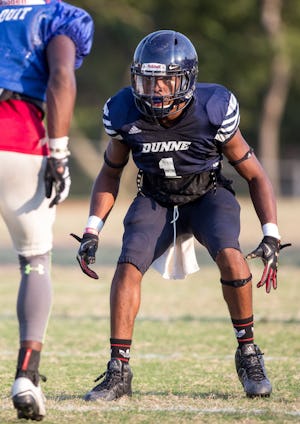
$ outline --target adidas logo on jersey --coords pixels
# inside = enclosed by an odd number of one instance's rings
[[[129,134],[135,134],[143,132],[138,128],[136,126],[132,126],[130,130],[129,129]]]

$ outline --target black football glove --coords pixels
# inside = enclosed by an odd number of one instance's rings
[[[45,185],[45,192],[47,198],[51,198],[53,187],[55,191],[55,196],[52,200],[49,205],[50,208],[57,204],[62,202],[67,198],[70,190],[71,181],[69,172],[68,161],[68,157],[57,159],[53,157],[47,157],[47,163],[44,177]]]
[[[264,268],[262,276],[260,280],[257,285],[258,288],[264,285],[266,286],[266,292],[270,293],[272,286],[275,290],[277,287],[277,276],[278,262],[279,250],[292,245],[289,243],[282,245],[281,246],[280,242],[281,241],[274,237],[270,236],[264,236],[263,240],[256,249],[255,249],[246,256],[246,259],[250,259],[260,257],[264,264]]]
[[[84,233],[82,238],[81,238],[75,234],[71,233],[70,235],[76,239],[77,241],[81,243],[76,257],[82,271],[91,278],[97,279],[99,278],[96,272],[89,268],[88,265],[95,263],[95,257],[98,246],[98,236],[94,234],[88,233]]]

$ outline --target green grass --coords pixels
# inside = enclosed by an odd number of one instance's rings
[[[123,398],[113,403],[90,404],[82,400],[83,395],[94,385],[93,379],[105,370],[109,352],[109,289],[113,268],[105,266],[101,267],[101,280],[97,282],[88,279],[74,266],[57,266],[53,265],[54,304],[40,370],[49,380],[42,385],[47,399],[47,415],[43,423],[189,423],[218,423],[235,422],[251,424],[265,422],[282,424],[299,422],[300,412],[300,361],[299,326],[300,322],[298,280],[299,269],[288,266],[281,266],[279,289],[267,296],[263,290],[254,290],[256,318],[255,333],[257,342],[265,353],[265,360],[269,376],[273,384],[273,395],[268,399],[247,399],[237,378],[234,365],[235,342],[227,310],[222,297],[216,269],[206,265],[197,273],[183,281],[165,281],[155,271],[149,271],[144,278],[142,304],[135,328],[131,364],[134,374],[132,399]],[[0,341],[1,404],[0,423],[17,423],[15,412],[12,407],[9,392],[13,380],[17,348],[17,324],[14,307],[17,288],[18,272],[11,266],[2,266],[1,272],[0,296],[1,300]],[[259,275],[261,269],[258,265],[252,269],[255,276]]]
[[[81,273],[74,259],[78,244],[69,236],[70,232],[81,233],[88,211],[88,201],[68,201],[60,205],[55,226],[55,244],[53,256],[53,269],[54,301],[40,370],[49,380],[41,385],[47,398],[47,415],[43,423],[60,424],[107,423],[111,424],[204,423],[215,424],[233,422],[244,424],[270,423],[274,424],[295,423],[300,422],[300,298],[299,283],[300,233],[295,226],[295,219],[300,213],[300,202],[295,199],[280,199],[279,206],[280,231],[284,242],[293,242],[293,248],[284,250],[280,256],[279,281],[278,290],[267,295],[264,290],[254,288],[255,330],[256,341],[264,352],[267,370],[273,385],[273,395],[268,399],[246,399],[233,366],[236,344],[227,309],[222,297],[218,272],[203,249],[198,251],[200,271],[183,281],[165,281],[155,271],[150,271],[144,276],[141,308],[136,322],[130,363],[134,374],[132,398],[121,398],[118,402],[93,404],[81,400],[85,393],[93,387],[95,378],[105,370],[109,355],[109,289],[122,233],[122,219],[127,205],[122,203],[114,209],[102,233],[95,267],[101,279],[93,282]],[[14,377],[18,344],[18,337],[15,307],[19,276],[17,262],[11,248],[7,231],[0,220],[0,394],[0,424],[19,422],[11,403],[10,390]],[[242,226],[241,241],[244,251],[254,248],[262,236],[252,207],[247,199],[242,199]],[[256,282],[260,276],[263,266],[257,261],[251,261],[251,269]]]

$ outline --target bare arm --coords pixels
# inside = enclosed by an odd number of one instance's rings
[[[95,263],[95,257],[98,246],[98,235],[114,204],[119,190],[120,181],[123,169],[129,157],[129,148],[121,143],[117,140],[111,139],[106,150],[106,159],[95,181],[93,186],[90,204],[90,212],[87,225],[81,238],[72,233],[72,236],[81,243],[77,256],[77,260],[83,272],[91,278],[98,279],[98,275],[87,265]]]
[[[70,128],[74,107],[76,95],[76,83],[74,70],[75,68],[75,45],[71,39],[64,35],[60,35],[53,38],[50,42],[47,48],[47,57],[50,74],[47,89],[47,122],[48,134],[50,138],[57,138],[67,136]]]
[[[70,153],[68,149],[68,135],[72,119],[76,95],[76,84],[74,71],[75,57],[75,46],[72,40],[63,34],[55,37],[50,41],[46,51],[49,70],[49,78],[47,88],[47,126],[49,141],[50,155],[47,159],[47,163],[44,177],[45,185],[45,193],[47,198],[51,198],[54,190],[55,194],[48,207],[51,207],[65,200],[69,193],[71,182],[68,165],[68,157]]]
[[[247,154],[249,147],[239,130],[232,139],[224,146],[223,151],[226,157],[231,161],[238,161],[246,155],[247,158],[238,163],[235,167],[238,173],[248,182],[251,198],[262,227],[264,224],[263,231],[264,236],[259,246],[246,256],[247,259],[256,258],[261,258],[264,264],[264,268],[261,279],[257,284],[257,287],[265,286],[267,294],[273,289],[277,289],[277,277],[278,259],[280,250],[290,245],[290,243],[282,245],[280,242],[280,238],[277,226],[276,200],[271,183],[266,173],[253,153],[250,157]]]
[[[264,223],[272,223],[277,224],[277,212],[275,196],[271,183],[266,173],[253,153],[250,158],[243,161],[234,167],[240,175],[248,182],[250,195],[256,212],[262,226]],[[238,130],[234,136],[223,148],[224,155],[231,161],[235,161],[240,159],[249,151],[250,147],[242,136],[240,131]]]
[[[93,215],[97,216],[105,221],[114,204],[116,198],[118,194],[120,181],[123,169],[123,167],[119,168],[113,168],[109,166],[104,161],[104,163],[93,185],[90,207],[90,216]],[[118,165],[124,164],[127,160],[129,155],[129,148],[121,143],[117,140],[111,139],[106,150],[107,159],[113,164]]]

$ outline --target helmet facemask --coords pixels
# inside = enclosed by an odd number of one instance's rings
[[[166,71],[166,65],[162,64],[144,64],[138,69],[132,69],[132,86],[137,105],[143,114],[150,115],[157,118],[162,118],[172,114],[176,113],[186,107],[192,97],[193,91],[190,87],[190,77],[188,73],[184,71],[172,69],[172,71]],[[157,70],[152,70],[155,66]]]

